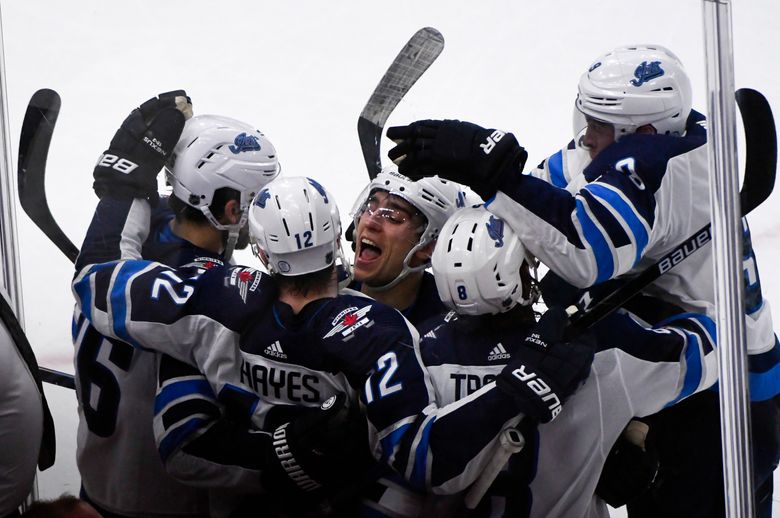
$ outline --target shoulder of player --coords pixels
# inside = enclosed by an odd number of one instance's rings
[[[375,338],[379,338],[383,335],[396,340],[399,334],[417,338],[417,331],[399,311],[362,294],[352,294],[342,291],[327,307],[321,318],[324,328],[323,339],[338,336],[344,339],[369,336]]]

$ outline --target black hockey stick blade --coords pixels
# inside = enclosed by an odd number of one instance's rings
[[[777,163],[777,138],[774,118],[769,103],[761,93],[753,89],[743,88],[736,91],[736,99],[742,116],[746,145],[746,159],[745,172],[742,188],[740,192],[741,210],[743,215],[747,214],[764,201],[772,192],[775,180]]]
[[[39,372],[41,381],[47,383],[75,390],[75,380],[73,375],[63,372],[43,367],[39,367]]]
[[[749,89],[741,89],[736,92],[736,99],[742,116],[746,142],[746,164],[742,187],[740,191],[741,215],[745,216],[769,197],[772,192],[775,180],[777,155],[776,132],[771,108],[764,96],[755,90]],[[711,223],[709,223],[678,245],[653,265],[602,298],[588,303],[584,308],[582,303],[572,315],[567,335],[574,337],[623,305],[666,272],[711,241]],[[587,293],[579,301],[588,300]]]
[[[384,126],[389,116],[409,90],[437,58],[444,46],[444,39],[440,32],[430,27],[426,27],[416,32],[396,57],[376,87],[359,117],[357,126],[360,143],[369,176],[372,180],[381,171],[380,144]]]
[[[44,233],[73,263],[77,259],[78,249],[63,232],[54,219],[48,206],[45,188],[45,169],[50,143],[59,112],[61,101],[57,92],[49,89],[41,89],[34,93],[28,105],[23,122],[19,143],[18,166],[18,187],[21,206],[30,218]]]

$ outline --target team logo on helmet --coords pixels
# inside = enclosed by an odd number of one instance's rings
[[[597,62],[593,64],[588,70],[589,73],[594,71],[595,69],[599,68],[602,64],[601,62]]]
[[[323,198],[324,199],[324,203],[327,204],[328,202],[327,192],[325,190],[318,182],[310,178],[307,178],[308,182],[316,189]]]
[[[637,78],[629,82],[634,86],[638,87],[646,82],[664,75],[664,70],[660,67],[661,61],[653,61],[649,63],[647,61],[643,61],[636,69],[634,72],[634,77]]]
[[[248,135],[244,132],[236,136],[234,140],[234,145],[229,146],[229,150],[234,154],[238,154],[242,152],[253,151],[259,151],[261,147],[257,136],[252,135]]]
[[[461,208],[465,207],[465,201],[466,203],[465,194],[463,191],[458,191],[457,199],[456,202],[456,206],[457,208]]]
[[[368,305],[362,308],[352,307],[346,309],[340,312],[332,321],[332,329],[322,338],[328,338],[340,333],[345,341],[352,338],[352,333],[357,329],[364,326],[370,327],[373,323],[367,316],[373,306]]]
[[[255,200],[254,204],[264,209],[266,205],[267,200],[270,199],[271,195],[268,189],[263,189],[257,196]]]
[[[503,247],[504,243],[503,239],[504,233],[504,221],[495,217],[496,216],[491,215],[486,225],[488,232],[489,237],[495,241],[495,247],[498,248]]]

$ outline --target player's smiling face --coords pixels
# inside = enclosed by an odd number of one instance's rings
[[[382,286],[394,280],[402,271],[404,258],[419,241],[421,231],[426,220],[414,207],[405,200],[397,196],[389,194],[385,191],[377,190],[370,195],[356,227],[356,243],[354,269],[355,279],[369,286]]]

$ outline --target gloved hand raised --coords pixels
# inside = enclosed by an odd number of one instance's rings
[[[517,403],[519,411],[543,424],[555,418],[561,411],[563,402],[573,393],[588,376],[595,352],[595,344],[590,336],[584,335],[569,341],[564,341],[568,316],[562,307],[553,307],[548,310],[525,339],[524,343],[513,352],[511,362],[502,370],[497,379],[497,387],[513,397]]]
[[[99,198],[107,194],[122,197],[145,198],[157,201],[157,175],[168,159],[182,132],[185,120],[192,116],[192,105],[184,90],[178,90],[160,94],[159,96],[148,100],[129,114],[115,134],[108,148],[100,157],[93,173],[94,181],[93,187]]]
[[[386,135],[397,144],[387,155],[398,165],[400,173],[415,179],[436,175],[469,186],[486,201],[494,195],[503,179],[520,174],[528,155],[512,134],[494,129],[486,129],[471,123],[454,120],[421,120],[406,126],[390,127]]]

